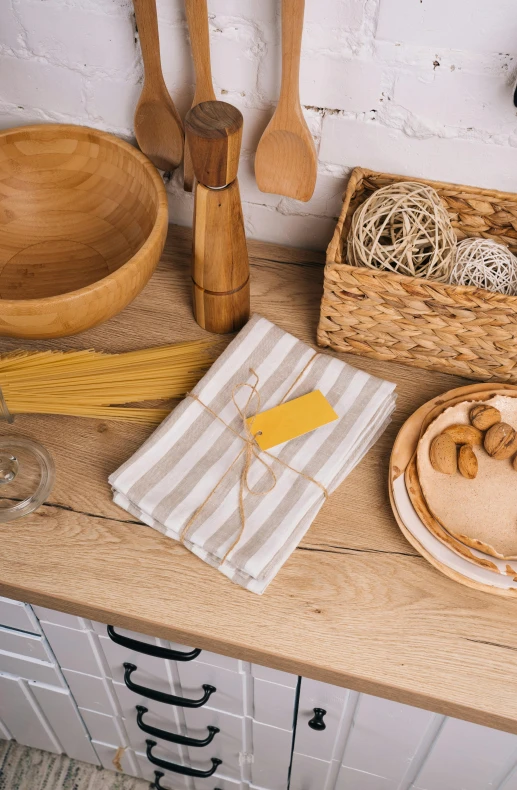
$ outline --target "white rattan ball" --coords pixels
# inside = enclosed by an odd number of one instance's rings
[[[448,282],[454,264],[457,239],[448,214],[437,192],[429,186],[415,182],[399,182],[376,190],[354,213],[348,239],[348,260],[353,265],[387,270],[402,274]]]
[[[517,295],[517,259],[506,246],[489,239],[475,238],[467,238],[457,245],[456,262],[451,274],[450,282],[454,284],[469,285],[509,295]]]

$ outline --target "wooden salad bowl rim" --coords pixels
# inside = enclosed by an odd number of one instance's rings
[[[23,302],[34,302],[57,303],[68,300],[73,296],[93,291],[108,280],[116,280],[130,268],[138,267],[140,260],[156,242],[163,231],[162,224],[168,225],[168,206],[166,190],[159,172],[145,155],[132,145],[113,134],[82,125],[57,123],[55,124],[36,124],[13,127],[0,131],[0,140],[11,134],[22,132],[47,131],[57,130],[61,132],[71,130],[85,132],[109,141],[119,146],[138,161],[147,170],[156,189],[158,198],[157,218],[150,234],[140,249],[124,264],[114,271],[90,285],[55,296],[42,297],[24,300],[0,299],[2,307],[9,304],[18,305]]]

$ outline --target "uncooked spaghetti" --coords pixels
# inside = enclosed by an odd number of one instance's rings
[[[110,354],[93,350],[73,351],[17,351],[0,356],[0,385],[10,414],[32,413],[62,415],[132,421],[156,425],[170,412],[170,408],[127,405],[143,402],[168,400],[184,396],[202,377],[214,360],[214,341],[193,341],[183,343],[118,354]]]

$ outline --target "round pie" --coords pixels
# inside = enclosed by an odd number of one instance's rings
[[[449,426],[459,424],[470,425],[469,412],[478,401],[464,401],[445,410],[428,427],[419,442],[417,450],[417,469],[420,486],[429,511],[451,535],[466,545],[502,559],[517,559],[517,472],[512,465],[512,459],[496,460],[490,457],[482,446],[473,448],[478,462],[478,471],[475,479],[467,479],[459,473],[449,475],[438,472],[431,465],[429,454],[431,442]],[[517,430],[517,397],[497,395],[483,402],[498,409],[501,413],[501,419]]]

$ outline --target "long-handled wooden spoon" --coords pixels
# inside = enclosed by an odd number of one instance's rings
[[[160,58],[158,24],[155,0],[134,0],[134,7],[144,63],[144,86],[136,108],[134,122],[136,139],[142,152],[146,154],[157,168],[167,171],[175,170],[183,159],[184,135],[182,123],[164,82]]]
[[[317,157],[313,139],[303,116],[299,96],[299,72],[305,0],[282,0],[282,82],[279,102],[272,118],[261,137],[256,154],[255,163],[255,173],[259,189],[264,192],[274,193],[308,202],[314,191],[317,173]]]
[[[215,101],[216,97],[213,87],[210,58],[209,35],[207,0],[185,0],[185,5],[196,79],[196,85],[192,108],[203,101]],[[185,138],[184,173],[184,190],[191,192],[193,188],[194,174],[188,142]]]

